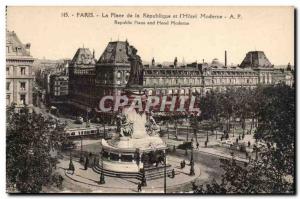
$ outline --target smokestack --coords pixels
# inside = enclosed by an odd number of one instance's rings
[[[225,49],[225,67],[227,67],[227,51]]]

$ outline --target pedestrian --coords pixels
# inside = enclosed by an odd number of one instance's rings
[[[180,168],[183,169],[183,161],[181,161],[180,164]]]
[[[248,152],[247,151],[245,152],[246,158],[247,160],[248,157]]]
[[[173,168],[172,173],[172,178],[176,177],[175,176],[175,170]]]
[[[239,138],[236,138],[236,142],[237,144],[239,140],[237,139]]]
[[[205,147],[207,147],[207,141],[205,141]]]
[[[223,136],[221,136],[221,142],[223,140]]]
[[[141,192],[142,191],[142,187],[140,181],[138,184],[138,192]]]
[[[84,166],[84,170],[87,170],[89,163],[89,159],[90,158],[86,157],[85,165]]]
[[[250,141],[248,141],[248,147],[252,146],[251,145]]]
[[[241,140],[241,136],[239,135],[238,139]]]
[[[94,157],[93,165],[95,166],[96,164],[96,157]]]
[[[183,160],[183,168],[184,168],[186,164],[185,160]]]
[[[197,141],[196,146],[196,148],[199,149],[199,143]]]
[[[243,140],[245,136],[245,135],[243,132],[242,137]]]

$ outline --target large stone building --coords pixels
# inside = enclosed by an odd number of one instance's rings
[[[70,95],[69,100],[70,104],[84,111],[91,111],[97,106],[101,98],[106,95],[114,95],[121,94],[121,92],[125,86],[129,76],[130,68],[130,64],[128,60],[127,50],[128,42],[110,42],[97,62],[93,53],[88,48],[79,48],[75,54],[69,66],[70,88]],[[111,112],[106,114],[112,114]]]
[[[182,65],[178,64],[177,58],[174,59],[174,63],[170,65],[166,65],[156,64],[154,57],[150,64],[144,65],[143,87],[141,88],[149,95],[158,95],[162,94],[167,95],[185,95],[198,94],[203,95],[212,90],[222,91],[230,87],[242,87],[253,88],[260,84],[275,84],[280,82],[284,82],[292,86],[293,78],[291,71],[275,68],[267,58],[264,52],[258,51],[248,52],[241,65],[235,66],[227,66],[227,54],[225,50],[225,64],[221,63],[218,59],[214,59],[211,63],[194,63]],[[128,41],[116,41],[110,42],[100,57],[98,62],[88,48],[82,48],[78,49],[70,65],[70,103],[82,110],[92,110],[97,107],[100,100],[103,96],[110,95],[114,96],[120,95],[125,87],[129,77],[130,71],[130,63],[128,59],[131,53]],[[105,113],[112,115],[115,113]]]
[[[90,108],[95,106],[96,100],[96,83],[95,85],[96,70],[95,66],[96,62],[93,52],[93,55],[90,50],[86,48],[79,48],[75,54],[69,65],[69,103],[75,107],[81,110],[88,111]]]
[[[183,94],[188,95],[192,93],[204,94],[212,90],[223,91],[230,87],[244,87],[253,88],[259,84],[275,84],[280,82],[284,82],[289,85],[292,85],[293,77],[291,72],[281,69],[274,68],[270,63],[263,52],[255,51],[247,53],[246,57],[240,66],[227,66],[226,59],[227,59],[227,55],[225,51],[225,64],[221,63],[218,59],[213,59],[211,63],[194,63],[185,65],[177,66],[176,57],[173,65],[166,66],[156,65],[153,58],[151,66],[146,65],[144,72],[144,87],[147,91],[149,95],[166,94]],[[254,55],[252,56],[259,54],[259,60],[253,58],[251,62],[247,62],[249,56]]]
[[[34,60],[29,51],[31,45],[29,44],[24,45],[19,39],[14,31],[6,31],[6,105],[9,106],[13,103],[15,103],[17,108],[24,107],[22,106],[27,105],[31,110],[32,106],[32,92],[33,82],[32,67]]]

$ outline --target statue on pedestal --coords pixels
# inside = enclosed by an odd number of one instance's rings
[[[129,79],[127,83],[127,87],[133,88],[142,86],[143,84],[143,66],[142,61],[139,55],[137,55],[137,49],[132,46],[131,46],[126,47],[131,49],[132,50],[127,50],[128,55],[129,58],[128,59],[130,62],[131,67]],[[128,52],[131,52],[130,55]]]

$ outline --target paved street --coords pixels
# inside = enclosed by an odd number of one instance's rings
[[[115,178],[106,176],[105,179],[106,183],[102,185],[98,184],[99,180],[99,174],[95,173],[90,167],[88,170],[83,170],[83,166],[75,159],[73,163],[75,167],[75,173],[73,174],[67,170],[69,162],[69,160],[67,157],[59,161],[61,162],[57,166],[57,170],[65,179],[64,184],[73,184],[77,191],[75,192],[86,192],[90,193],[92,192],[115,193],[137,193],[137,185],[139,180],[135,179]],[[190,166],[187,165],[184,169],[180,169],[179,164],[182,159],[176,156],[168,156],[168,162],[174,165],[175,170],[176,174],[174,178],[167,177],[167,192],[182,191],[188,191],[181,188],[185,187],[190,186],[191,182],[196,180],[201,179],[208,175],[206,172],[206,169],[202,171],[203,167],[201,164],[195,163],[195,175],[190,177],[189,172]],[[142,188],[142,193],[163,193],[164,182],[162,178],[147,181],[147,186]],[[69,192],[68,188],[64,188],[61,192]],[[188,162],[187,158],[185,162]]]

